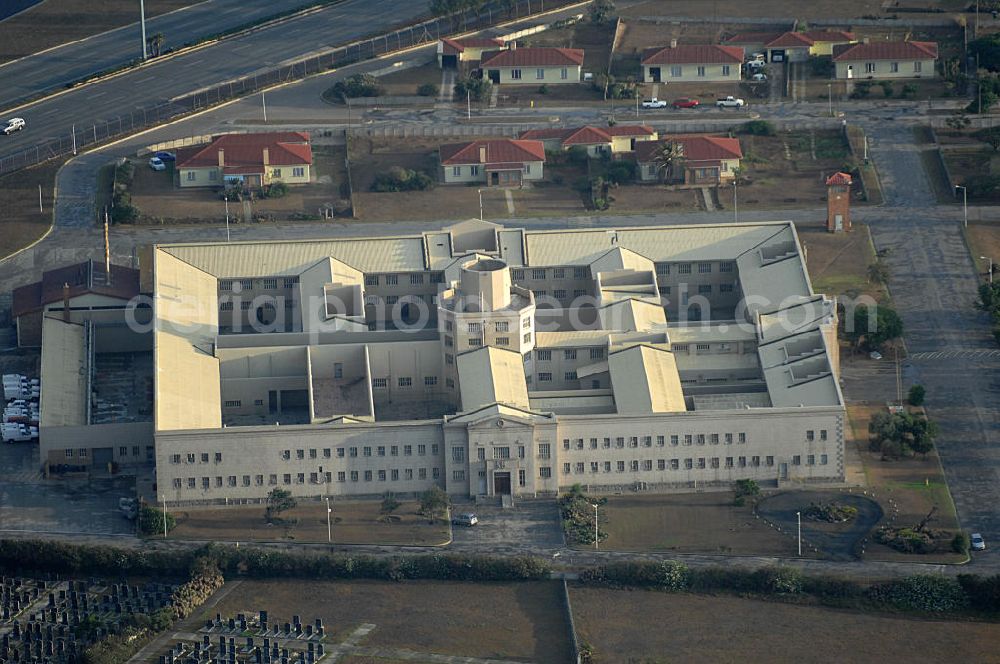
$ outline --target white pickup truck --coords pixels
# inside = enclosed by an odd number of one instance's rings
[[[716,106],[720,108],[727,108],[731,107],[736,108],[740,108],[745,105],[745,101],[741,98],[736,98],[732,96],[728,96],[722,99],[717,99]]]
[[[649,100],[644,100],[642,103],[642,107],[651,109],[662,108],[666,108],[669,104],[665,101],[654,97]]]

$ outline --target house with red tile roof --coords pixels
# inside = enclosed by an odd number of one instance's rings
[[[522,133],[519,138],[542,141],[546,150],[568,150],[576,145],[585,148],[591,157],[597,157],[603,154],[616,154],[633,151],[637,142],[644,141],[652,141],[657,139],[657,131],[651,127],[636,125],[617,125],[610,127],[601,127],[589,126],[570,128],[557,128],[529,130]]]
[[[290,185],[310,183],[313,160],[309,135],[302,132],[276,132],[272,133],[228,134],[215,136],[210,143],[177,150],[176,165],[180,187],[198,187],[232,185],[243,185],[247,187],[261,187],[280,181]]]
[[[581,71],[584,60],[584,51],[580,49],[548,47],[531,47],[519,48],[512,42],[508,50],[495,51],[483,54],[480,65],[483,75],[495,84],[545,85],[577,83],[581,80]]]
[[[488,186],[519,187],[526,181],[542,180],[545,157],[545,150],[543,142],[535,140],[495,139],[443,145],[439,147],[439,159],[442,169],[442,180],[447,184],[484,183]]]
[[[449,38],[442,38],[437,44],[437,55],[438,63],[441,68],[457,68],[461,62],[473,62],[480,61],[484,52],[501,50],[506,48],[505,40],[499,38],[468,37],[455,39]]]
[[[640,180],[648,182],[655,181],[706,186],[717,185],[732,181],[735,169],[739,167],[743,155],[737,138],[701,135],[676,135],[653,141],[636,144],[635,156],[639,169]],[[655,159],[664,146],[674,143],[677,157],[667,173]]]
[[[717,45],[679,45],[673,43],[669,46],[646,49],[641,56],[642,80],[648,83],[671,82],[740,81],[744,52],[741,47]]]
[[[834,45],[849,44],[857,41],[854,33],[838,30],[814,30],[801,32],[750,32],[737,34],[725,40],[723,44],[743,47],[748,53],[763,52],[768,62],[799,61],[807,60],[811,56],[831,55]]]
[[[855,79],[932,78],[936,76],[935,65],[938,55],[938,46],[936,42],[907,41],[871,41],[833,47],[833,59],[835,67],[835,78],[840,79]]]

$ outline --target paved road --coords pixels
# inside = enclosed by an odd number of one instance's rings
[[[60,46],[38,54],[0,65],[0,108],[5,109],[33,96],[63,88],[66,84],[141,57],[141,32],[138,22],[133,24]],[[270,0],[205,0],[201,3],[146,20],[147,37],[161,32],[166,38],[163,49],[178,48],[199,38],[251,23],[284,11],[311,4],[313,0],[286,0],[278,7]],[[138,21],[138,4],[135,15]]]
[[[118,117],[120,113],[179,97],[199,89],[269,69],[285,61],[359,39],[369,34],[388,32],[391,27],[407,23],[426,13],[428,0],[401,3],[391,0],[346,0],[341,3],[249,34],[222,41],[198,50],[149,64],[136,70],[29,105],[17,112],[28,121],[28,129],[0,141],[0,156],[31,147],[45,140],[70,135],[73,125],[79,132]]]

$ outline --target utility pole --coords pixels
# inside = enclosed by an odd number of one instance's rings
[[[147,45],[146,30],[144,4],[144,0],[140,0],[140,15],[142,47],[142,58],[144,62],[148,58]]]
[[[828,83],[828,97],[829,113],[830,117],[833,117],[832,102],[832,83]]]
[[[737,181],[734,177],[733,185],[733,189],[734,193],[733,197],[734,213],[734,223],[737,224],[739,223],[738,214],[737,186]]]
[[[595,512],[594,523],[595,550],[599,550],[599,541],[598,518],[598,503],[592,504]]]
[[[72,133],[73,155],[77,155],[77,148],[75,130],[75,124],[73,124],[72,127]]]
[[[330,506],[330,501],[329,497],[326,497],[327,516],[328,536],[328,544],[332,544],[332,529],[331,516],[332,510]]]
[[[471,91],[467,89],[467,118],[471,120]]]
[[[797,517],[797,532],[798,552],[798,556],[801,557],[802,553],[801,523],[801,512],[797,511],[796,513]]]
[[[42,193],[42,186],[38,184],[39,200],[39,212],[42,213],[44,212],[43,206]]]
[[[167,539],[167,531],[168,533],[167,525],[167,510],[166,508],[165,495],[162,501],[162,513],[163,529],[163,533],[164,539]]]
[[[265,94],[262,90],[262,101],[263,117],[263,121],[265,125],[267,123],[266,102],[265,98]]]
[[[227,243],[230,242],[230,217],[228,205],[228,195],[224,196],[226,217]]]

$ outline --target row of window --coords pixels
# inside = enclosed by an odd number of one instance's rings
[[[686,469],[684,470],[705,469],[760,467],[762,458],[758,456],[739,456],[737,457],[724,457],[671,459],[615,461],[563,463],[562,471],[564,475],[586,473],[589,467],[589,472],[595,474],[601,472],[628,472],[654,471],[654,462],[657,471]],[[773,456],[765,456],[762,463],[766,467],[772,467],[776,464]],[[806,456],[806,465],[812,466],[817,464],[817,456],[811,454]],[[818,458],[819,465],[828,465],[828,455],[822,453]],[[792,466],[801,465],[802,457],[798,455],[792,457]]]
[[[386,285],[399,285],[399,274],[369,274],[364,276],[364,282],[365,286],[377,286],[383,283]],[[409,273],[408,279],[410,285],[421,285],[425,283],[425,278],[424,273]],[[430,272],[427,277],[427,284],[443,283],[444,279],[444,272]]]
[[[877,62],[865,62],[865,72],[870,74],[878,71]],[[900,73],[900,62],[889,62],[889,73]],[[914,61],[912,64],[914,73],[922,73],[922,61]],[[848,69],[852,70],[853,66],[849,64]]]
[[[530,269],[511,269],[511,276],[514,281],[524,281],[528,274],[532,280],[540,281],[549,279],[547,268],[532,268]],[[565,279],[568,269],[572,269],[573,279],[580,280],[588,278],[588,271],[586,267],[562,268],[551,268],[552,272],[551,279]]]
[[[227,279],[219,280],[218,284],[220,291],[234,291],[234,285],[239,287],[241,291],[253,290],[255,285],[260,290],[278,290],[279,279],[275,277],[270,278],[254,279]],[[287,289],[292,288],[299,283],[299,276],[290,276],[281,278],[282,288]]]
[[[372,378],[372,385],[373,389],[388,389],[389,383],[389,378]],[[397,387],[402,388],[409,388],[413,387],[413,381],[412,377],[397,377]],[[425,376],[423,379],[423,387],[433,387],[438,384],[438,380],[437,376]]]
[[[358,457],[360,449],[361,456],[368,457],[376,456],[381,457],[390,456],[399,456],[401,450],[403,456],[413,456],[415,447],[417,456],[425,456],[427,452],[427,444],[421,444],[415,445],[408,444],[404,445],[349,447],[336,447],[336,458]],[[310,448],[308,449],[298,449],[294,451],[294,456],[297,460],[312,459],[316,459],[320,457],[328,459],[333,458],[334,448]],[[281,460],[292,460],[292,450],[287,449],[280,452]],[[439,445],[435,443],[430,446],[432,455],[437,455],[439,451]]]
[[[547,70],[544,68],[535,68],[535,80],[545,80]],[[522,80],[522,69],[511,69],[510,74],[511,79],[516,80]],[[559,80],[568,80],[568,68],[561,68],[559,74]]]
[[[336,482],[357,482],[362,480],[366,482],[376,481],[412,481],[414,477],[414,469],[386,469],[359,471],[341,471],[336,473]],[[223,476],[210,477],[206,476],[201,477],[200,485],[202,490],[207,490],[212,488],[261,486],[265,486],[265,476],[262,474],[237,476],[231,475],[225,478],[225,483]],[[306,484],[307,473],[285,474],[280,475],[280,485]],[[310,484],[333,483],[333,472],[310,472],[307,479]],[[173,478],[173,488],[178,489],[184,488],[193,489],[198,488],[198,477]],[[275,486],[279,484],[279,474],[268,474],[267,479],[267,486]],[[425,481],[428,477],[427,468],[417,468],[416,479]],[[431,468],[431,479],[440,479],[440,468]]]
[[[292,167],[292,177],[300,178],[305,177],[305,171],[304,167]],[[195,182],[198,178],[198,171],[189,169],[186,173],[186,180],[190,182]],[[208,180],[213,181],[218,180],[218,169],[212,169],[208,171]],[[282,178],[282,168],[271,168],[271,174],[272,178]]]
[[[119,446],[118,451],[118,457],[123,458],[128,457],[131,449],[131,456],[136,457],[140,456],[140,446]],[[88,458],[88,448],[81,448],[77,450],[69,448],[64,450],[64,458],[73,458],[77,456],[80,458]]]
[[[469,176],[479,176],[480,172],[480,168],[479,165],[468,165]],[[453,176],[458,177],[462,176],[464,167],[456,165],[452,167],[452,172]],[[522,172],[525,174],[531,174],[531,162],[524,162],[522,165]]]
[[[614,437],[604,437],[599,445],[599,438],[590,438],[587,447],[597,450],[599,446],[604,449],[617,448],[624,448],[653,447],[654,443],[658,447],[664,447],[666,443],[666,436],[662,435],[648,436]],[[687,445],[703,445],[707,443],[716,445],[723,441],[727,446],[734,443],[734,433],[717,434],[719,433],[706,434],[669,435],[670,446]],[[585,450],[585,442],[583,438],[573,439],[563,439],[563,450]],[[739,445],[747,442],[746,432],[740,432],[735,435],[735,440]],[[826,441],[824,429],[822,439]]]
[[[170,463],[179,464],[183,460],[187,463],[209,463],[210,453],[203,452],[201,453],[193,453],[189,452],[184,454],[172,454],[170,458]],[[214,463],[221,463],[223,459],[221,452],[214,452]],[[233,402],[225,402],[228,404]],[[241,403],[237,401],[236,404]]]
[[[683,67],[679,65],[672,65],[670,68],[670,77],[676,78],[684,76]],[[725,64],[720,66],[720,75],[727,77],[731,75],[731,65]],[[695,67],[697,77],[705,77],[706,73],[707,67],[703,65],[698,65]]]

